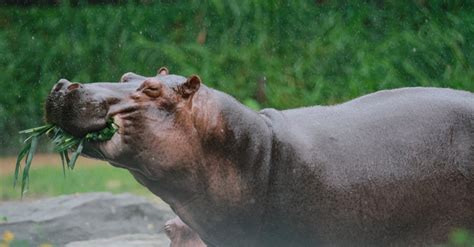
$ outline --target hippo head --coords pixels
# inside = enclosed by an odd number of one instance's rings
[[[58,126],[75,137],[84,137],[87,133],[99,130],[105,127],[108,120],[112,118],[118,126],[118,130],[109,141],[101,142],[86,142],[84,147],[83,154],[89,157],[105,160],[113,165],[141,172],[144,176],[157,178],[164,169],[178,168],[177,164],[185,163],[179,159],[189,159],[195,150],[193,146],[193,137],[196,133],[194,125],[193,113],[197,112],[199,107],[193,99],[200,91],[204,91],[200,78],[194,75],[187,78],[175,75],[169,75],[167,68],[161,68],[155,77],[145,77],[131,73],[124,74],[119,83],[109,83],[103,82],[83,84],[69,82],[63,78],[54,86],[45,104],[45,117],[47,122]]]

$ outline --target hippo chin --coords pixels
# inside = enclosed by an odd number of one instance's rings
[[[85,144],[84,155],[108,161],[113,165],[128,169],[138,182],[163,199],[189,227],[186,231],[194,230],[208,246],[383,246],[430,245],[444,242],[451,231],[457,228],[474,230],[474,93],[449,89],[427,88],[407,88],[376,92],[336,106],[320,106],[281,111],[266,109],[259,112],[252,111],[228,95],[205,86],[198,76],[184,77],[170,74],[163,67],[155,77],[145,77],[130,73],[125,74],[119,83],[102,83],[80,84],[62,80],[55,85],[46,103],[46,121],[58,125],[75,136],[82,136],[91,131],[103,128],[110,117],[119,125],[119,131],[107,142]],[[193,237],[199,247],[199,238]]]

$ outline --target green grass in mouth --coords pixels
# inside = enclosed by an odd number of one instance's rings
[[[21,131],[18,133],[29,135],[24,141],[24,145],[18,155],[14,175],[14,186],[16,186],[20,175],[21,164],[24,159],[24,165],[21,182],[21,196],[27,191],[29,182],[29,172],[34,154],[35,154],[38,144],[39,138],[44,135],[49,136],[57,152],[59,153],[62,162],[63,172],[65,175],[66,165],[71,171],[74,167],[77,160],[83,149],[84,142],[101,142],[110,140],[117,130],[118,128],[113,119],[109,119],[106,124],[106,127],[98,131],[89,133],[85,136],[81,138],[75,137],[67,133],[59,127],[54,125],[50,124]],[[69,157],[69,151],[73,151],[71,157]]]

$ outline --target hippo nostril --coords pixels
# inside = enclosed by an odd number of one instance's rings
[[[67,87],[68,92],[69,91],[71,91],[77,89],[81,87],[81,84],[77,83],[73,83],[71,84]]]
[[[132,76],[134,74],[130,72],[129,72],[127,73],[126,73],[121,77],[120,82],[128,82]]]
[[[120,82],[128,82],[136,80],[145,80],[146,78],[144,77],[131,72],[128,72],[126,73],[121,77]]]
[[[54,86],[53,91],[56,92],[62,89],[64,85],[64,83],[60,82],[59,82]]]
[[[57,92],[64,89],[64,87],[65,87],[70,84],[70,83],[71,82],[66,79],[60,79],[55,85],[52,90],[53,92]]]

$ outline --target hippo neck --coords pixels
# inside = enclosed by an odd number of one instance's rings
[[[174,195],[164,198],[181,218],[202,236],[206,238],[206,233],[219,232],[226,232],[221,236],[226,239],[247,236],[259,230],[251,228],[257,226],[263,215],[269,176],[272,139],[272,132],[263,118],[256,112],[246,107],[227,94],[209,88],[203,87],[193,101],[194,124],[201,141],[200,160],[197,160],[199,169],[193,173],[200,177],[193,181],[189,180],[191,186],[197,187],[202,186],[201,194],[197,194],[185,199],[170,198]]]
[[[206,89],[211,91],[214,96],[209,103],[217,105],[217,112],[214,114],[220,118],[216,121],[221,123],[210,131],[203,132],[212,138],[207,138],[202,145],[204,152],[210,159],[207,163],[206,171],[212,170],[216,168],[221,168],[224,173],[219,175],[223,181],[216,181],[216,187],[222,187],[223,183],[232,186],[243,186],[238,188],[239,193],[243,193],[244,189],[252,191],[249,199],[255,199],[252,197],[259,196],[256,193],[266,186],[270,165],[272,138],[272,133],[265,120],[256,112],[243,105],[230,96],[221,92],[211,89]],[[208,180],[215,180],[215,174],[207,173],[209,175]],[[215,167],[217,161],[221,166]],[[208,187],[212,188],[211,182]]]

